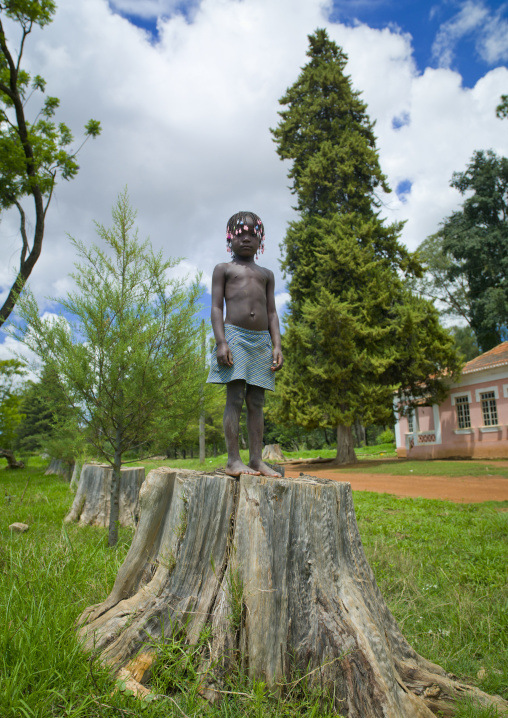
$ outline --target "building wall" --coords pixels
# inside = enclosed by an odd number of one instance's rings
[[[463,376],[461,382],[453,386],[447,399],[438,407],[418,407],[413,418],[413,433],[409,433],[409,426],[407,417],[400,417],[396,433],[398,455],[416,459],[463,457],[480,458],[508,458],[508,369],[504,367],[504,371],[486,370]],[[485,427],[480,394],[488,391],[494,392],[497,411],[497,425]],[[471,427],[466,429],[458,429],[456,398],[467,395]]]

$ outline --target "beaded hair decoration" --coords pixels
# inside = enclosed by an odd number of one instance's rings
[[[260,243],[258,252],[256,252],[256,258],[259,258],[259,250],[263,255],[264,251],[265,234],[263,224],[259,216],[252,212],[238,212],[230,218],[227,224],[226,243],[227,252],[232,252],[231,240],[236,236],[241,235],[243,231],[248,231],[247,218],[250,218],[254,224],[254,228],[255,234]]]

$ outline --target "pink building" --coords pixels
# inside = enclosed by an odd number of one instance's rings
[[[447,399],[440,405],[420,406],[407,417],[399,416],[395,428],[397,456],[415,459],[448,458],[508,458],[508,340],[469,362],[464,367],[460,381],[452,386]]]

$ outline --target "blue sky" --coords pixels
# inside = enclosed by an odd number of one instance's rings
[[[229,258],[225,251],[226,218],[246,207],[261,215],[268,234],[262,262],[276,274],[276,301],[282,313],[288,297],[280,266],[280,243],[294,214],[287,176],[289,166],[277,158],[269,129],[277,123],[278,101],[306,61],[307,35],[322,26],[349,57],[347,71],[355,89],[361,91],[376,129],[381,166],[394,192],[382,198],[384,220],[405,222],[401,240],[412,250],[437,229],[440,222],[460,205],[462,197],[449,184],[453,172],[464,170],[475,149],[489,149],[508,157],[508,121],[495,118],[495,109],[501,94],[508,94],[508,4],[482,0],[447,0],[437,3],[394,0],[348,0],[332,3],[328,0],[195,0],[190,4],[172,0],[59,0],[53,23],[32,34],[26,48],[26,67],[46,78],[48,93],[62,99],[57,119],[70,125],[79,143],[83,126],[91,116],[101,120],[104,133],[79,154],[80,171],[75,181],[58,183],[47,217],[46,239],[30,283],[44,314],[59,314],[59,299],[74,287],[70,274],[75,258],[68,234],[86,243],[97,242],[94,220],[108,226],[115,200],[126,184],[138,217],[139,233],[167,255],[184,257],[177,275],[202,274],[207,308],[213,265]],[[20,248],[17,215],[5,214],[0,225],[3,256],[9,259],[0,266],[0,300],[6,293]],[[0,331],[0,357],[7,357],[14,346]],[[30,101],[35,116],[39,100],[35,95]]]

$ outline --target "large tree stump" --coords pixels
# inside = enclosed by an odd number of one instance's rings
[[[77,489],[71,509],[65,519],[66,522],[78,521],[83,524],[109,527],[110,509],[111,485],[113,470],[109,465],[93,464],[85,464],[82,468]],[[144,480],[144,467],[122,467],[121,471],[120,494],[119,498],[120,504],[119,521],[122,526],[136,526],[139,516],[139,492]]]
[[[119,571],[112,592],[103,603],[87,608],[79,621],[86,648],[100,650],[103,660],[137,681],[147,682],[154,655],[153,639],[184,630],[190,643],[196,641],[205,623],[212,623],[212,638],[204,660],[217,674],[241,664],[250,673],[271,685],[292,680],[296,669],[334,695],[337,711],[352,718],[428,718],[437,710],[452,716],[454,699],[469,694],[484,704],[506,708],[508,703],[458,682],[440,667],[419,656],[403,637],[378,588],[363,551],[355,517],[350,484],[304,476],[290,480],[242,475],[239,480],[226,476],[163,468],[151,471],[140,491],[140,520],[129,552]]]

